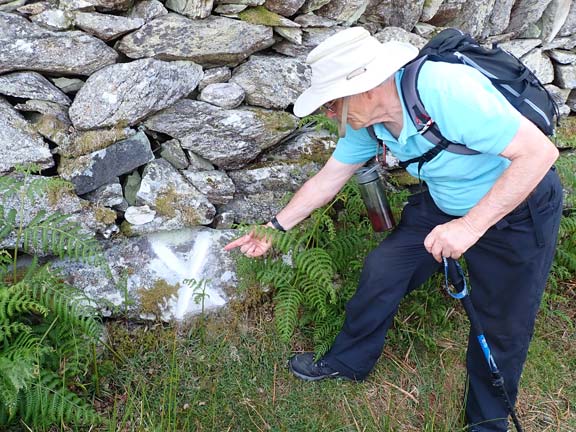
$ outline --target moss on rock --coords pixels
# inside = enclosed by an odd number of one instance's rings
[[[169,188],[159,194],[155,200],[154,207],[158,214],[172,218],[172,217],[176,216],[176,210],[178,207],[178,195],[174,187],[170,186]]]
[[[247,22],[251,24],[262,25],[273,27],[280,26],[286,26],[286,19],[279,15],[270,11],[262,6],[256,6],[258,7],[249,8],[239,13],[238,16],[241,20]]]
[[[107,207],[97,206],[95,210],[95,217],[98,222],[101,222],[106,225],[110,225],[116,222],[117,216],[115,211]]]
[[[138,293],[140,298],[141,312],[145,314],[152,314],[158,317],[160,317],[170,298],[176,296],[181,284],[170,285],[165,279],[157,279],[151,288],[139,288]]]

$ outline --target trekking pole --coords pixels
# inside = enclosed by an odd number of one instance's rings
[[[458,261],[443,257],[445,280],[445,286],[446,290],[451,297],[460,301],[469,319],[472,332],[476,336],[492,375],[492,385],[499,388],[507,409],[518,432],[522,432],[523,430],[517,417],[514,408],[506,391],[504,384],[504,380],[495,362],[485,337],[483,329],[480,323],[468,292],[466,279],[463,270]],[[452,291],[449,286],[450,280],[457,291],[457,292]]]

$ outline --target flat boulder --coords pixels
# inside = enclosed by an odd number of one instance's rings
[[[103,41],[79,31],[63,32],[54,32],[46,30],[18,15],[0,12],[0,74],[13,71],[24,70],[66,75],[90,75],[105,66],[115,63],[118,56],[117,52],[106,45]]]
[[[67,260],[56,261],[52,264],[57,266],[66,281],[81,289],[93,301],[103,316],[122,316],[132,318],[170,321],[175,320],[185,320],[203,311],[214,310],[224,306],[235,293],[237,284],[234,258],[231,253],[223,251],[223,246],[240,234],[233,230],[217,230],[201,227],[168,232],[160,232],[128,239],[120,237],[104,244],[104,256],[109,265],[112,276],[107,275],[105,269]],[[205,292],[203,305],[196,297],[198,292]],[[195,280],[190,285],[186,280]]]
[[[61,91],[53,84],[40,74],[35,72],[14,72],[16,73],[5,74],[0,76],[0,94],[17,97],[16,98],[48,101],[57,103],[61,105],[68,106],[71,102],[68,96]]]
[[[150,114],[163,109],[192,92],[197,86],[202,77],[202,68],[197,64],[187,61],[165,62],[153,59],[143,59],[128,63],[116,64],[103,69],[92,75],[79,91],[70,109],[70,118],[76,128],[81,129],[92,129],[113,126],[119,123],[134,125]]]
[[[159,17],[149,22],[137,31],[122,38],[116,46],[118,50],[133,59],[148,57],[164,60],[190,60],[205,66],[235,66],[244,60],[253,53],[271,46],[274,42],[272,29],[262,25],[255,25],[225,17],[211,16],[201,20],[192,20],[173,13]]]
[[[149,140],[144,133],[140,132],[127,139],[115,143],[104,149],[74,158],[62,158],[59,168],[60,175],[74,184],[77,194],[81,195],[95,190],[100,187],[113,181],[119,176],[125,174],[154,159]]]
[[[183,99],[166,109],[148,118],[143,124],[152,131],[160,132],[179,139],[182,147],[195,153],[221,169],[233,169],[243,167],[258,156],[262,151],[275,145],[297,128],[298,119],[288,112],[255,108],[241,108],[230,110],[220,108],[205,102]]]

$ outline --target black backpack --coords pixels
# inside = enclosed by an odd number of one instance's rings
[[[401,82],[401,87],[406,108],[419,133],[436,146],[421,156],[399,163],[404,168],[412,163],[418,162],[418,173],[424,163],[432,159],[443,150],[461,154],[477,154],[478,152],[468,148],[463,144],[451,142],[444,138],[434,121],[428,114],[420,98],[416,85],[420,69],[425,61],[439,61],[464,64],[471,66],[483,73],[517,110],[536,125],[543,133],[549,136],[554,134],[554,127],[559,114],[557,105],[539,80],[523,63],[511,54],[496,46],[485,48],[479,45],[471,36],[453,28],[449,28],[442,31],[434,37],[420,50],[419,55],[406,66]]]

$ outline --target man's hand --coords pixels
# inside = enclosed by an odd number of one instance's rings
[[[424,243],[426,250],[432,254],[436,260],[440,262],[443,256],[457,259],[467,250],[491,227],[520,204],[538,184],[546,174],[557,158],[559,153],[554,144],[529,120],[522,118],[518,132],[500,155],[512,161],[509,166],[486,194],[465,216],[434,228],[426,238]]]
[[[472,246],[478,241],[482,234],[469,224],[465,218],[459,218],[444,224],[436,226],[428,235],[425,239],[424,244],[427,251],[433,255],[436,261],[441,262],[443,257],[457,259]]]
[[[241,252],[248,257],[258,257],[264,255],[269,249],[272,245],[271,241],[265,237],[259,238],[253,231],[248,234],[241,237],[231,242],[224,247],[224,250],[229,251],[239,246]]]

